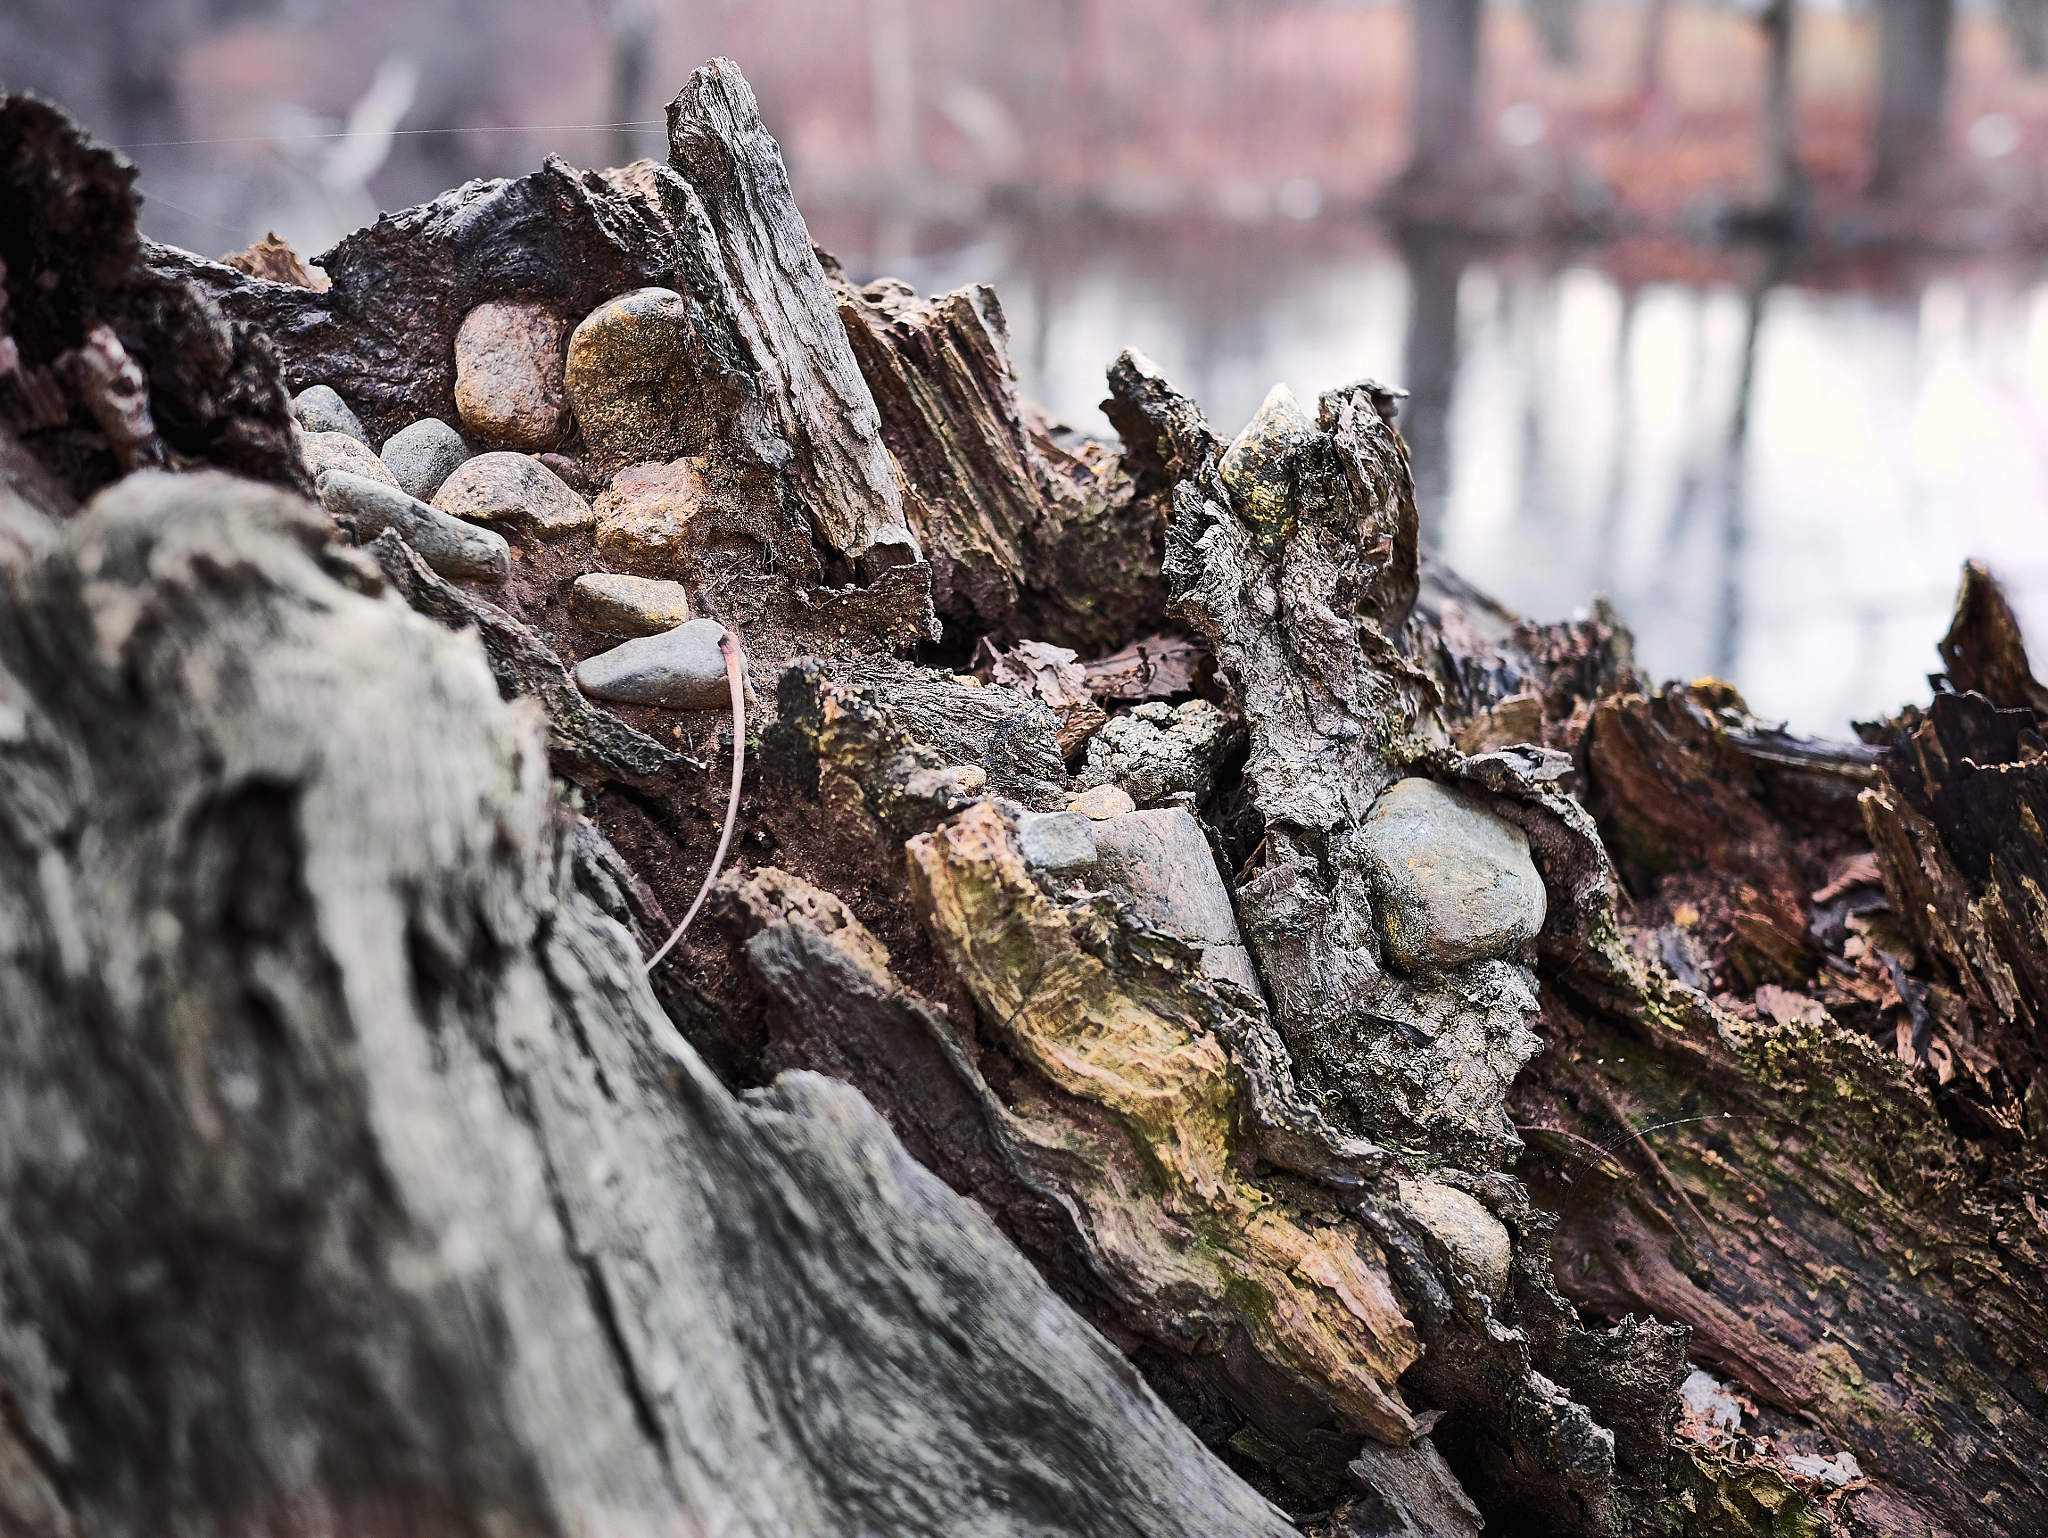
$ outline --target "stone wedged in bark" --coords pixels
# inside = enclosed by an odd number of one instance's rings
[[[558,657],[530,629],[494,605],[440,578],[395,532],[385,532],[368,549],[392,585],[410,606],[454,629],[474,628],[480,638],[489,667],[505,699],[528,698],[537,702],[546,717],[549,757],[558,771],[574,781],[593,784],[609,779],[645,788],[662,784],[684,763],[682,757],[587,701]]]
[[[1165,935],[1147,935],[1139,910],[1077,892],[1064,909],[1028,870],[1022,847],[1035,824],[965,794],[938,752],[915,742],[881,705],[804,667],[787,672],[769,752],[824,806],[862,811],[885,848],[909,834],[919,897],[939,952],[967,985],[979,1064],[1021,1059],[1029,1075],[1007,1068],[994,1135],[1061,1200],[1070,1228],[1004,1216],[1006,1227],[1075,1291],[1092,1317],[1131,1345],[1171,1403],[1197,1405],[1229,1451],[1294,1490],[1327,1492],[1347,1479],[1345,1427],[1361,1403],[1356,1377],[1321,1378],[1313,1345],[1319,1312],[1304,1300],[1274,1317],[1293,1322],[1277,1337],[1229,1317],[1271,1247],[1234,1250],[1228,1218],[1246,1150],[1274,1169],[1271,1241],[1295,1212],[1353,1212],[1365,1226],[1359,1253],[1381,1251],[1430,1351],[1401,1381],[1425,1385],[1422,1405],[1455,1411],[1458,1444],[1504,1464],[1487,1489],[1558,1514],[1559,1531],[1593,1508],[1603,1531],[1629,1531],[1614,1507],[1616,1488],[1654,1487],[1664,1468],[1656,1418],[1682,1374],[1680,1335],[1650,1329],[1625,1351],[1571,1321],[1549,1285],[1540,1221],[1511,1184],[1444,1172],[1503,1208],[1516,1230],[1517,1295],[1504,1305],[1485,1280],[1459,1281],[1455,1256],[1430,1257],[1433,1230],[1400,1201],[1383,1152],[1341,1136],[1293,1086],[1293,1064],[1255,997],[1198,980],[1199,957]],[[1113,1215],[1157,1186],[1132,1172],[1106,1185],[1087,1165],[1114,1172],[1126,1149],[1165,1146],[1147,1159],[1184,1172],[1214,1168],[1215,1104],[1201,1058],[1218,1049],[1247,1088],[1251,1134],[1213,1195],[1198,1202],[1168,1182],[1158,1213],[1141,1221]],[[1538,1384],[1542,1371],[1615,1407],[1614,1362],[1634,1360],[1640,1388],[1626,1410],[1652,1429],[1626,1440],[1630,1461],[1617,1466],[1613,1438],[1582,1405]],[[1208,1245],[1170,1260],[1136,1242],[1179,1210],[1203,1210]],[[1147,1296],[1164,1266],[1185,1278],[1169,1331]],[[934,1146],[915,1103],[878,1090],[916,1147]],[[822,1044],[834,1062],[868,1082],[882,1065]],[[1540,1351],[1502,1320],[1503,1307],[1521,1324],[1548,1319]],[[1084,954],[1067,937],[1077,927],[1090,937]]]
[[[1006,643],[1032,637],[1098,653],[1156,625],[1163,596],[1158,573],[1158,520],[1150,508],[1137,506],[1109,447],[1074,439],[1018,397],[1004,314],[993,290],[983,284],[926,300],[893,279],[854,289],[830,263],[840,314],[881,414],[883,434],[906,481],[907,511],[934,566],[934,604],[944,619]]]
[[[919,560],[873,405],[752,96],[733,65],[714,62],[675,101],[672,164],[644,166],[633,176],[576,171],[554,156],[530,177],[470,184],[350,236],[320,259],[335,281],[325,293],[263,283],[223,265],[179,258],[225,312],[261,325],[274,339],[293,384],[339,381],[376,437],[429,417],[456,420],[454,348],[463,319],[482,303],[522,301],[578,321],[613,296],[653,287],[682,294],[687,312],[665,395],[676,454],[706,460],[732,507],[712,536],[734,535],[733,547],[685,576],[718,618],[791,635],[779,658],[824,649],[846,622],[862,643],[897,650],[937,636],[926,564]],[[603,482],[623,466],[601,456],[584,463]]]
[[[316,259],[333,284],[322,292],[252,279],[223,265],[181,255],[182,263],[228,316],[251,323],[272,337],[291,387],[335,385],[378,442],[424,417],[457,422],[455,343],[462,321],[480,303],[531,300],[577,320],[610,295],[667,280],[674,273],[675,249],[661,218],[645,199],[621,196],[600,178],[551,156],[540,171],[518,178],[470,182],[418,207],[383,216]]]
[[[4,1509],[44,1499],[81,1533],[239,1532],[258,1522],[565,1534],[597,1527],[772,1534],[1288,1533],[1289,1524],[1198,1446],[1106,1344],[1053,1296],[982,1215],[919,1168],[855,1092],[807,1073],[735,1100],[663,1021],[624,933],[575,884],[574,837],[549,793],[537,721],[499,699],[469,639],[333,583],[315,562],[326,528],[295,498],[214,477],[129,480],[4,569],[0,679],[22,726],[0,743],[10,837],[0,844],[0,906],[17,941],[0,961],[7,1098],[0,1248],[10,1315],[0,1354],[10,1407]]]
[[[1381,623],[1404,624],[1415,591],[1412,493],[1404,449],[1368,385],[1326,395],[1317,428],[1263,449],[1259,482],[1272,496],[1256,528],[1244,520],[1222,475],[1221,447],[1197,409],[1140,356],[1126,352],[1111,370],[1112,410],[1144,488],[1149,475],[1173,508],[1164,566],[1171,607],[1203,636],[1252,738],[1242,780],[1263,825],[1262,853],[1240,878],[1238,911],[1304,1082],[1368,1137],[1442,1132],[1459,1149],[1498,1161],[1518,1148],[1500,1109],[1508,1083],[1536,1045],[1523,1020],[1533,1005],[1533,979],[1502,962],[1439,984],[1383,972],[1363,831],[1373,801],[1412,762],[1446,745],[1434,686],[1393,648]]]
[[[1413,979],[1383,970],[1361,839],[1364,819],[1380,791],[1412,766],[1466,782],[1529,834],[1540,868],[1567,878],[1548,924],[1578,944],[1612,909],[1612,887],[1589,820],[1562,811],[1543,752],[1465,760],[1450,748],[1441,687],[1394,646],[1388,630],[1406,632],[1420,585],[1406,458],[1385,392],[1366,384],[1324,396],[1315,431],[1269,434],[1240,458],[1238,480],[1264,498],[1251,522],[1221,472],[1222,447],[1198,410],[1143,359],[1127,352],[1112,369],[1110,410],[1140,492],[1171,505],[1164,566],[1171,608],[1210,645],[1221,681],[1253,734],[1242,778],[1264,832],[1237,890],[1237,908],[1302,1087],[1338,1125],[1448,1160],[1436,1172],[1486,1195],[1511,1233],[1517,1285],[1500,1308],[1389,1191],[1359,1209],[1381,1246],[1427,1351],[1406,1377],[1422,1403],[1443,1411],[1453,1467],[1490,1507],[1513,1505],[1552,1532],[1630,1533],[1650,1529],[1669,1463],[1665,1435],[1683,1368],[1683,1331],[1584,1331],[1552,1290],[1545,1224],[1516,1184],[1486,1169],[1512,1160],[1523,1147],[1505,1108],[1511,1086],[1537,1048],[1535,977],[1523,963],[1495,959]],[[1624,1393],[1618,1365],[1635,1356],[1635,1390]],[[1630,1415],[1619,1436],[1601,1415]]]
[[[46,511],[57,512],[132,468],[212,463],[303,490],[307,484],[292,443],[290,404],[271,343],[251,326],[221,316],[172,253],[139,236],[135,167],[118,153],[93,143],[63,112],[31,95],[0,94],[0,344],[14,359],[0,374],[0,433],[20,443],[24,461],[0,454],[8,485]]]

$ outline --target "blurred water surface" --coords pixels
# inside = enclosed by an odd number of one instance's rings
[[[1446,240],[1396,241],[1367,226],[1178,230],[1080,221],[993,227],[938,254],[847,257],[856,277],[888,272],[931,292],[979,280],[999,289],[1023,390],[1078,426],[1104,435],[1103,368],[1122,346],[1138,346],[1200,400],[1219,429],[1234,434],[1277,380],[1303,398],[1365,374],[1410,389],[1401,424],[1413,447],[1426,538],[1466,577],[1531,619],[1563,618],[1605,594],[1634,628],[1643,671],[1657,679],[1715,674],[1738,685],[1758,712],[1826,736],[1925,696],[1963,560],[1989,562],[2034,636],[2048,636],[2048,284],[2038,266],[1975,262],[1842,274],[1804,274],[1763,252],[1720,254],[1683,279],[1642,275],[1680,263],[1614,246],[1579,253],[1477,248]]]

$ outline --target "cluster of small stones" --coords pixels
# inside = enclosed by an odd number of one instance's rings
[[[680,710],[722,709],[730,698],[720,624],[694,615],[680,575],[694,518],[721,496],[713,463],[695,450],[681,405],[692,397],[688,304],[674,290],[646,287],[607,300],[575,325],[534,302],[487,302],[468,313],[455,339],[455,394],[460,427],[429,417],[397,431],[378,450],[340,393],[325,384],[305,389],[295,402],[306,458],[327,509],[364,539],[393,528],[446,576],[502,582],[512,570],[508,529],[546,542],[587,528],[606,570],[584,573],[572,584],[571,611],[590,629],[620,638],[620,645],[578,663],[576,682],[593,698]],[[1152,701],[1111,719],[1089,738],[1070,809],[1032,820],[1022,833],[1032,863],[1051,876],[1088,876],[1120,890],[1153,925],[1201,947],[1212,972],[1256,990],[1256,977],[1192,809],[1204,802],[1238,737],[1231,722],[1205,700],[1174,706]],[[1525,946],[1543,923],[1544,895],[1523,835],[1471,800],[1425,779],[1405,780],[1384,794],[1364,830],[1376,908],[1388,957],[1405,972],[1425,973]],[[1252,494],[1262,450],[1306,429],[1300,408],[1280,389],[1225,457],[1225,473],[1251,514],[1279,515]],[[593,502],[561,472],[604,482]],[[557,453],[579,436],[581,464]]]
[[[306,388],[294,401],[305,459],[326,510],[363,541],[393,528],[444,577],[504,582],[512,571],[512,532],[546,542],[590,529],[600,559],[619,570],[587,572],[573,583],[572,610],[583,624],[623,644],[578,663],[576,681],[593,698],[683,710],[720,709],[730,698],[718,623],[693,616],[687,587],[676,579],[689,523],[711,496],[704,459],[684,456],[674,402],[688,398],[686,306],[672,290],[642,289],[607,301],[573,327],[540,303],[501,301],[479,305],[466,316],[455,339],[455,396],[459,426],[431,417],[413,422],[377,446],[340,392],[325,383]],[[612,472],[595,508],[576,483],[591,471]],[[580,434],[582,463],[558,452]]]

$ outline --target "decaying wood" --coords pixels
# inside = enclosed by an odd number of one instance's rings
[[[947,621],[1005,642],[1029,638],[1098,651],[1156,623],[1161,600],[1154,510],[1134,503],[1130,485],[1102,444],[1061,445],[1058,428],[1018,397],[1003,312],[994,291],[983,284],[928,301],[900,282],[885,279],[856,290],[834,269],[840,313],[881,410],[884,435],[908,485],[910,511],[932,556],[935,606]]]
[[[109,491],[59,533],[13,502],[1,660],[6,826],[0,857],[7,1116],[0,1118],[9,1444],[0,1510],[55,1499],[47,1531],[568,1531],[1285,1533],[1288,1524],[1209,1456],[1102,1341],[1057,1301],[979,1212],[918,1167],[853,1091],[801,1073],[741,1101],[720,1087],[655,1007],[629,939],[575,887],[534,712],[500,702],[475,641],[338,585],[318,569],[325,522],[293,498],[212,477],[143,477]]]
[[[896,471],[883,444],[879,414],[836,314],[835,303],[788,184],[779,148],[762,123],[753,93],[735,66],[715,60],[697,72],[668,109],[672,165],[706,206],[726,281],[722,311],[740,346],[739,366],[750,375],[795,459],[795,471],[811,518],[831,547],[856,562],[875,557],[884,565],[917,558],[917,546],[903,521]]]
[[[38,507],[68,506],[133,467],[215,464],[280,484],[304,486],[273,345],[253,327],[224,316],[181,276],[180,263],[139,237],[133,165],[96,147],[62,111],[31,96],[0,97],[0,286],[0,443],[17,442],[23,452],[0,451],[6,485]]]
[[[2048,1034],[2043,693],[1989,573],[1968,570],[1934,703],[1834,744],[1759,723],[1726,684],[1648,685],[1611,610],[1553,626],[1520,621],[1422,553],[1394,392],[1361,382],[1302,410],[1280,391],[1234,444],[1135,353],[1108,375],[1118,445],[1079,445],[1018,398],[994,294],[850,287],[810,243],[745,81],[719,61],[675,100],[669,163],[473,184],[343,240],[321,293],[139,243],[123,169],[46,109],[0,103],[9,191],[31,223],[0,226],[9,309],[0,320],[0,580],[0,1524],[33,1532],[560,1531],[1470,1534],[2030,1534],[2048,1527]],[[279,382],[337,384],[378,436],[452,407],[454,330],[486,298],[537,299],[566,320],[648,284],[690,300],[677,442],[731,487],[675,577],[748,647],[759,750],[696,713],[589,703],[568,668],[600,645],[562,596],[599,555],[589,536],[519,541],[511,578],[488,593],[437,577],[392,533],[357,551],[297,499]],[[1367,872],[1367,816],[1390,785],[1429,778],[1526,837],[1546,903],[1528,944],[1443,969],[1395,962]],[[1122,784],[1068,767],[1111,711],[1163,746],[1189,697],[1230,726],[1180,794],[1133,809]],[[140,406],[179,470],[247,444],[272,490],[217,475],[117,474],[149,453]],[[87,323],[105,323],[148,387],[93,402]],[[733,865],[653,978],[639,971],[731,835]],[[979,678],[904,660],[939,624]],[[617,470],[569,442],[562,465],[597,492]],[[737,829],[723,828],[725,751],[746,763]],[[27,294],[27,271],[57,270],[57,304]]]

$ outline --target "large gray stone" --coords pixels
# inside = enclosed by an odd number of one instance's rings
[[[1397,1196],[1403,1211],[1442,1245],[1455,1265],[1467,1272],[1496,1303],[1506,1296],[1513,1251],[1505,1226],[1479,1201],[1467,1193],[1425,1176],[1397,1180]]]
[[[730,690],[719,642],[725,628],[713,619],[696,619],[656,636],[631,639],[610,650],[585,659],[575,670],[576,681],[587,695],[600,699],[689,710],[724,708],[729,702]]]
[[[1381,795],[1363,822],[1362,841],[1371,885],[1389,955],[1395,964],[1411,974],[1440,971],[1477,959],[1503,956],[1538,935],[1545,917],[1545,893],[1524,833],[1468,797],[1422,777],[1401,780]]]
[[[1201,949],[1204,972],[1259,993],[1259,983],[1237,924],[1231,901],[1200,825],[1188,811],[1174,806],[1094,818],[1077,809],[1044,815],[1026,814],[1017,819],[1020,852],[1031,867],[1062,882],[1078,881],[1109,891],[1127,904],[1142,924]]]
[[[387,529],[394,529],[434,570],[444,576],[503,581],[510,575],[510,546],[502,536],[461,521],[393,487],[347,471],[330,469],[318,478],[318,491],[323,505],[365,544]]]
[[[594,517],[587,503],[554,472],[528,454],[494,450],[463,461],[449,474],[431,499],[433,506],[456,517],[484,523],[508,522],[525,528],[545,541],[591,526]]]
[[[336,391],[326,384],[309,386],[293,399],[293,408],[302,430],[309,434],[327,432],[343,433],[367,445],[369,440],[360,419]]]
[[[1185,809],[1175,807],[1136,811],[1093,822],[1097,879],[1128,901],[1140,919],[1150,927],[1200,947],[1205,970],[1257,993],[1260,988],[1226,888],[1207,840],[1195,818]]]
[[[472,455],[456,429],[435,418],[426,418],[401,430],[385,442],[380,455],[405,492],[423,501],[430,501],[452,472]]]

